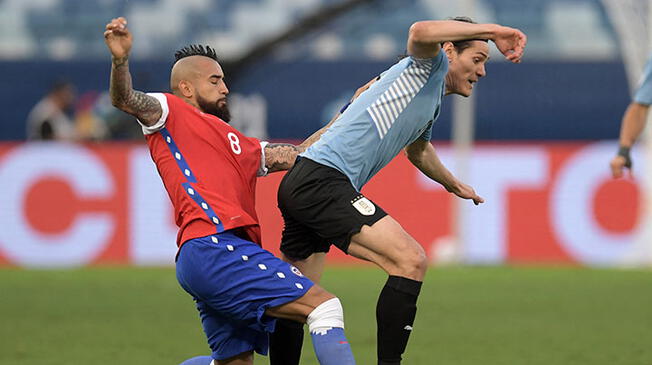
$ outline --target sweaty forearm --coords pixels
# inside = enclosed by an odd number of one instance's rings
[[[645,126],[649,108],[649,105],[635,103],[631,103],[627,109],[623,118],[620,134],[620,138],[619,141],[621,146],[630,147],[634,144],[641,134]]]
[[[493,24],[477,24],[448,20],[441,21],[422,21],[414,23],[410,28],[409,34],[409,38],[416,43],[422,43],[437,44],[448,41],[456,41],[472,39],[493,39],[495,34],[494,30],[497,26]]]
[[[457,180],[447,168],[437,159],[436,161],[432,160],[424,160],[417,162],[412,162],[418,169],[432,180],[437,182],[446,188],[447,191],[452,192],[456,188]]]
[[[451,172],[445,167],[438,157],[433,146],[429,142],[425,142],[422,144],[419,142],[406,148],[407,156],[410,162],[429,178],[437,182],[443,186],[449,191],[453,191],[456,187],[458,182]]]

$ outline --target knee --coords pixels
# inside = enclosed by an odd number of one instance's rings
[[[421,281],[428,267],[428,262],[426,254],[422,246],[417,243],[412,249],[404,251],[400,256],[400,258],[397,263],[400,276],[402,276]]]
[[[314,334],[322,334],[332,328],[344,328],[344,323],[343,308],[338,298],[334,297],[325,301],[316,307],[307,317],[307,322],[310,332]]]

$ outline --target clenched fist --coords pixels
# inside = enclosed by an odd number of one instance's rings
[[[106,29],[104,33],[105,42],[107,45],[114,59],[120,59],[128,56],[129,53],[132,46],[132,36],[127,27],[127,20],[122,17],[112,19],[112,21],[106,25]]]

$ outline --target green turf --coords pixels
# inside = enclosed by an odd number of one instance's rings
[[[652,365],[652,270],[594,270],[574,268],[457,268],[430,269],[419,303],[419,312],[404,363],[409,365],[430,364],[454,365],[477,364],[571,364]],[[9,269],[0,270],[0,365],[129,364],[175,365],[188,357],[209,352],[191,299],[178,287],[172,269],[142,269],[104,268],[63,271],[29,271]],[[344,304],[348,335],[359,365],[375,364],[375,301],[385,276],[374,267],[361,268],[329,268],[323,279],[324,286],[340,296]],[[307,341],[302,365],[318,364]],[[256,364],[267,364],[266,358],[257,357]]]

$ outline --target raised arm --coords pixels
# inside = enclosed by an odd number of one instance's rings
[[[441,43],[448,41],[457,41],[477,39],[493,40],[498,50],[510,61],[516,63],[520,62],[528,38],[520,30],[495,24],[477,24],[454,20],[443,20],[441,21],[420,21],[415,23],[410,27],[407,45],[408,54],[418,58],[431,58],[436,56],[441,47]]]
[[[423,139],[418,139],[404,149],[410,162],[431,179],[439,183],[448,191],[464,199],[471,199],[477,205],[484,202],[483,198],[476,194],[472,187],[458,180],[440,161],[433,146],[430,142]]]
[[[127,22],[125,18],[121,17],[114,19],[106,25],[106,29],[104,33],[105,42],[112,56],[112,65],[110,81],[110,96],[113,105],[119,109],[136,117],[143,124],[147,126],[154,125],[160,118],[162,114],[162,108],[157,99],[142,92],[133,89],[131,76],[129,70],[128,60],[129,54],[132,44],[132,36],[130,32],[127,28]]]
[[[298,155],[304,151],[311,145],[315,143],[321,136],[339,117],[341,112],[337,112],[333,117],[328,124],[317,131],[310,136],[299,145],[294,145],[286,143],[270,143],[265,146],[265,165],[269,172],[271,172],[287,170],[292,167]],[[359,96],[363,92],[369,88],[378,78],[374,78],[362,87],[358,88],[349,102],[349,104]]]

